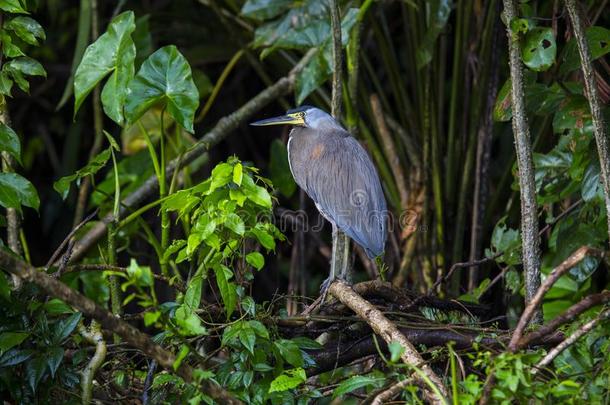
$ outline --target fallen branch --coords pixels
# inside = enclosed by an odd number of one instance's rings
[[[533,375],[535,374],[541,369],[548,365],[563,351],[593,329],[600,322],[610,318],[610,310],[606,310],[597,316],[597,317],[583,325],[571,335],[550,351],[547,354],[531,371]]]
[[[145,354],[156,360],[158,364],[172,372],[176,358],[174,354],[153,342],[150,337],[106,310],[93,301],[59,281],[43,272],[37,270],[33,267],[8,253],[0,249],[0,268],[26,281],[34,283],[52,297],[60,299],[81,312],[86,316],[90,317],[97,321],[106,329],[118,335],[128,344],[140,350]],[[241,402],[235,398],[221,387],[205,379],[202,383],[202,389],[209,395],[222,403],[233,404],[240,404]],[[192,381],[192,368],[184,363],[174,372],[188,382]]]
[[[541,285],[524,310],[514,331],[508,347],[509,351],[514,352],[518,350],[519,346],[519,342],[527,325],[538,307],[540,306],[545,295],[559,278],[568,271],[589,255],[603,257],[603,253],[599,250],[587,246],[583,246],[577,250],[571,255],[556,267],[552,271]]]
[[[184,166],[189,164],[212,147],[219,143],[262,108],[279,97],[289,93],[293,88],[297,74],[302,70],[316,50],[312,48],[288,74],[250,100],[233,113],[220,119],[214,128],[207,133],[181,157],[176,158],[167,164],[166,173],[167,178],[171,178],[174,172]],[[110,213],[104,217],[93,227],[75,244],[71,260],[73,262],[83,257],[87,250],[105,235],[107,225],[115,220],[114,214]],[[121,201],[121,208],[118,217],[123,217],[130,210],[137,206],[157,191],[158,187],[158,180],[156,175],[151,175],[141,186]]]
[[[367,322],[374,332],[383,338],[387,343],[396,342],[400,344],[404,349],[401,358],[405,364],[412,368],[421,370],[423,376],[416,372],[413,375],[414,379],[428,385],[427,379],[431,382],[434,387],[433,391],[437,391],[432,395],[428,390],[424,390],[428,400],[432,403],[437,404],[442,404],[447,402],[448,392],[441,380],[427,364],[408,339],[399,330],[394,324],[383,315],[384,314],[356,293],[349,285],[344,282],[339,280],[331,284],[329,291],[332,295],[355,312],[360,317]]]

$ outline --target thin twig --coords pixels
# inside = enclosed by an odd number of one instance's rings
[[[610,301],[610,291],[604,291],[600,293],[589,295],[573,305],[560,315],[556,317],[548,323],[542,326],[536,330],[522,337],[518,344],[518,348],[520,349],[527,346],[530,342],[539,340],[545,336],[547,336],[554,332],[560,326],[573,320],[578,316],[592,307],[606,303]]]
[[[532,374],[535,374],[541,369],[550,364],[560,353],[573,344],[579,339],[592,330],[597,324],[610,318],[610,310],[606,310],[597,316],[597,317],[583,325],[571,335],[558,345],[547,353],[531,371]]]
[[[513,352],[517,351],[519,346],[519,342],[526,327],[539,306],[540,306],[545,295],[559,278],[589,255],[594,255],[599,257],[603,257],[603,252],[587,246],[583,246],[577,250],[560,264],[552,270],[533,296],[528,304],[525,308],[513,333],[508,349]]]
[[[98,207],[96,210],[89,215],[77,225],[71,231],[66,237],[55,251],[45,266],[45,270],[48,270],[55,262],[60,255],[66,245],[79,230],[95,216],[98,213],[99,209]]]

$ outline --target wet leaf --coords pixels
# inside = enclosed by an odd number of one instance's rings
[[[343,396],[343,395],[364,387],[375,387],[377,388],[382,386],[386,378],[375,377],[369,376],[363,376],[357,375],[351,377],[344,381],[334,390],[333,395],[333,399]]]

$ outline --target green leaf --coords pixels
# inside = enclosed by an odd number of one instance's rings
[[[246,259],[247,263],[248,263],[252,266],[258,270],[261,270],[263,267],[265,262],[264,258],[262,254],[258,252],[252,252],[248,254],[247,253]]]
[[[148,327],[155,324],[161,316],[161,312],[157,311],[149,311],[144,314],[144,324],[147,328]]]
[[[245,225],[242,219],[236,213],[230,213],[225,216],[224,225],[238,235],[242,236],[245,232]]]
[[[64,357],[64,349],[61,347],[53,347],[48,349],[45,353],[46,355],[47,365],[51,374],[51,377],[54,378],[55,374],[61,363]]]
[[[0,71],[0,94],[8,96],[11,96],[11,93],[13,82],[9,76],[8,72],[2,71]]]
[[[243,167],[241,163],[238,163],[234,166],[233,171],[233,182],[238,185],[241,185],[242,180],[243,176]]]
[[[218,265],[214,267],[217,283],[227,314],[227,319],[231,316],[237,305],[237,298],[236,285],[228,280],[227,276],[224,269],[231,271],[223,265]]]
[[[280,375],[273,380],[270,385],[269,393],[276,392],[281,392],[289,390],[295,388],[304,382],[307,378],[305,370],[299,367],[294,369],[286,370]]]
[[[586,29],[585,35],[588,45],[592,62],[610,52],[610,30],[604,27],[597,26],[593,26]],[[581,63],[578,49],[575,38],[571,38],[566,45],[564,49],[562,61],[559,71],[560,75],[564,75],[579,68]]]
[[[29,385],[33,392],[36,392],[38,385],[45,373],[47,365],[47,360],[45,356],[40,355],[35,357],[28,362],[26,366],[25,377]]]
[[[127,267],[127,274],[129,278],[135,281],[137,286],[142,287],[153,287],[154,283],[151,268],[148,266],[139,266],[135,258],[131,258],[129,267]]]
[[[173,367],[174,371],[178,370],[182,362],[186,357],[190,351],[189,347],[187,345],[183,344],[174,362]]]
[[[265,20],[273,18],[281,14],[289,9],[292,3],[292,0],[247,0],[244,4],[241,10],[242,15],[254,19],[261,20]]]
[[[242,187],[247,198],[257,204],[265,208],[272,208],[272,202],[271,197],[268,191],[263,187],[256,185],[250,176],[245,176],[242,180]]]
[[[427,5],[429,18],[427,30],[416,51],[417,68],[420,69],[430,63],[434,52],[437,39],[445,27],[451,13],[452,2],[448,0],[435,0],[433,1],[429,1]]]
[[[260,321],[254,320],[250,320],[248,323],[249,325],[256,334],[261,337],[267,339],[269,339],[269,333],[267,329]]]
[[[154,105],[163,105],[174,119],[189,132],[193,132],[193,125],[194,115],[199,103],[199,94],[192,78],[191,69],[187,61],[174,45],[170,45],[159,49],[146,59],[138,72],[129,86],[129,92],[130,96],[125,107],[126,116],[129,122],[133,123]]]
[[[105,78],[108,74],[112,73],[102,92],[102,102],[104,110],[108,116],[120,125],[124,123],[123,112],[128,86],[134,74],[134,62],[136,51],[131,35],[135,28],[134,15],[132,11],[126,11],[115,17],[110,23],[106,32],[99,37],[95,42],[87,47],[75,74],[74,84],[75,104],[74,114],[77,113],[84,100],[97,84]]]
[[[238,335],[240,341],[245,348],[252,354],[254,354],[254,347],[256,340],[256,336],[255,331],[245,324],[243,328],[240,331]]]
[[[80,321],[82,316],[80,312],[76,312],[64,319],[63,319],[56,323],[53,334],[54,340],[57,344],[61,343],[64,340],[72,333]]]
[[[203,279],[201,275],[197,275],[189,281],[187,290],[184,297],[183,305],[184,305],[194,311],[199,308],[201,300],[202,283]]]
[[[26,56],[22,56],[12,60],[3,68],[12,73],[18,72],[23,75],[36,76],[41,76],[46,77],[46,72],[40,63],[34,59]],[[13,77],[16,79],[14,74]]]
[[[405,351],[404,347],[399,343],[395,341],[392,341],[388,346],[388,348],[390,352],[390,361],[393,363],[397,362]]]
[[[555,61],[557,50],[555,39],[551,28],[546,28],[536,27],[527,32],[522,47],[522,58],[525,65],[529,68],[535,71],[546,71],[552,66]]]
[[[0,356],[10,349],[22,343],[31,333],[25,332],[4,332],[0,334]]]
[[[276,245],[274,239],[272,235],[265,230],[259,223],[253,229],[252,227],[251,232],[262,246],[269,250],[274,250]]]
[[[269,169],[270,173],[270,178],[275,187],[286,197],[289,198],[293,195],[296,189],[296,184],[290,170],[286,145],[280,139],[274,139],[271,145]]]
[[[174,318],[177,324],[180,328],[182,333],[187,336],[198,336],[207,334],[206,328],[202,326],[200,318],[194,313],[192,309],[182,304],[175,312]]]
[[[4,30],[0,30],[0,43],[2,43],[2,54],[9,58],[14,58],[26,55],[24,53],[18,45],[14,44],[11,36],[8,32]]]
[[[28,349],[12,349],[0,356],[0,368],[14,366],[23,362],[31,358],[34,353],[34,350]]]
[[[63,177],[54,183],[53,187],[62,197],[65,200],[68,195],[70,188],[70,184],[74,181],[96,173],[103,167],[104,167],[111,155],[111,151],[109,147],[96,156],[84,167],[78,170],[75,174]]]
[[[48,312],[48,314],[53,315],[61,315],[74,313],[71,307],[66,304],[66,303],[59,299],[54,298],[46,302],[43,305],[44,310]]]
[[[4,28],[14,31],[19,38],[30,45],[38,45],[38,39],[45,40],[46,38],[44,30],[40,24],[35,20],[29,17],[22,16],[18,16],[5,23]]]
[[[303,356],[300,349],[295,343],[290,340],[282,339],[274,342],[274,344],[279,351],[282,358],[292,365],[296,367],[302,367],[304,363]]]
[[[503,122],[510,121],[512,114],[512,83],[509,78],[503,85],[498,93],[494,106],[493,113],[493,117],[494,121]]]
[[[0,0],[0,10],[2,10],[11,13],[20,13],[27,14],[27,12],[24,8],[19,0]]]
[[[21,213],[21,205],[30,207],[38,211],[40,201],[36,190],[32,184],[27,179],[16,173],[0,173],[0,205],[6,208],[14,208]]]
[[[348,379],[344,381],[334,390],[333,395],[333,399],[337,398],[343,395],[364,387],[373,387],[378,388],[382,386],[385,380],[385,378],[366,376],[358,376],[353,376]]]
[[[14,157],[17,161],[21,163],[21,147],[20,140],[17,134],[8,126],[1,122],[0,123],[0,150],[4,151],[8,153]]]

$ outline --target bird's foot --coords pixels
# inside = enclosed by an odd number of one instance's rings
[[[349,284],[351,284],[344,276],[340,275],[338,276],[330,276],[322,282],[320,289],[321,300],[320,304],[324,304],[326,301],[328,295],[329,289],[333,282],[340,280]]]

